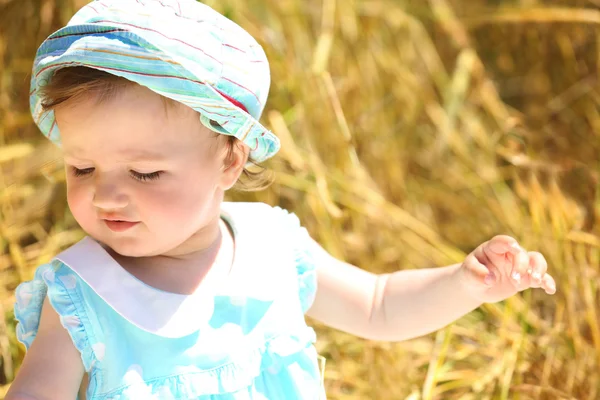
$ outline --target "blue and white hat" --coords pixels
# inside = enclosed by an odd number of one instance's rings
[[[123,77],[144,86],[161,95],[186,105],[200,113],[202,123],[208,128],[219,133],[234,136],[251,147],[250,155],[257,163],[268,159],[278,151],[280,146],[278,138],[258,122],[266,102],[270,84],[269,66],[263,49],[250,34],[233,22],[209,7],[194,0],[95,0],[80,9],[67,25],[49,36],[38,49],[34,63],[31,82],[30,107],[34,120],[44,135],[60,146],[60,133],[56,124],[53,111],[42,111],[40,89],[47,84],[58,69],[73,66],[90,67]],[[210,120],[217,122],[221,127],[211,125]]]

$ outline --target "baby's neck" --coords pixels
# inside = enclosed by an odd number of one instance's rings
[[[131,274],[143,282],[151,286],[164,291],[183,294],[190,294],[195,292],[201,284],[207,284],[220,281],[226,278],[232,265],[235,245],[232,233],[225,222],[220,221],[219,228],[213,241],[208,247],[187,252],[180,249],[175,253],[146,257],[131,257],[121,256],[110,249],[106,249],[120,265]]]

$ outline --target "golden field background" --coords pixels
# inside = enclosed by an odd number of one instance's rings
[[[459,261],[476,246],[499,232],[515,236],[525,247],[543,252],[558,283],[558,294],[549,297],[541,291],[527,291],[504,302],[480,308],[435,334],[402,343],[377,343],[359,339],[316,325],[319,335],[318,349],[328,359],[325,377],[329,399],[600,399],[600,212],[598,175],[600,143],[600,0],[509,1],[489,0],[206,0],[209,4],[243,26],[263,45],[271,62],[272,84],[270,100],[262,120],[282,139],[282,152],[266,165],[277,173],[275,182],[267,191],[231,194],[230,198],[275,203],[297,213],[307,228],[332,254],[371,271],[380,272],[445,265]],[[0,304],[4,318],[0,320],[0,385],[4,394],[23,356],[23,348],[16,343],[12,310],[16,284],[31,278],[34,268],[83,236],[67,210],[64,192],[64,177],[58,153],[37,131],[28,112],[29,73],[36,48],[47,35],[62,25],[85,0],[0,0]]]

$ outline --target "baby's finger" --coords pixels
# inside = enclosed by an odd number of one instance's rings
[[[524,250],[520,250],[515,254],[513,256],[513,262],[512,269],[510,275],[511,280],[513,284],[518,290],[522,290],[529,286],[530,280],[527,272],[529,268],[529,256]]]
[[[556,292],[556,284],[554,279],[549,274],[545,274],[542,279],[542,286],[547,294],[555,294]]]
[[[474,261],[481,265],[478,269],[478,274],[488,286],[495,284],[501,277],[498,271],[485,252],[485,247],[489,244],[486,242],[480,246],[478,246],[475,250],[467,259],[468,261],[470,256],[473,256]]]
[[[480,284],[482,283],[488,286],[492,286],[496,281],[496,277],[484,264],[480,262],[475,253],[471,253],[471,254],[467,256],[463,265],[463,271],[468,280],[474,283]]]
[[[497,235],[487,242],[486,253],[490,256],[503,256],[507,253],[514,254],[522,250],[517,241],[513,238],[509,236],[505,235]]]
[[[530,286],[534,288],[542,287],[542,280],[547,270],[547,263],[544,257],[541,253],[537,252],[528,252],[529,258],[529,266],[528,273],[530,277]]]

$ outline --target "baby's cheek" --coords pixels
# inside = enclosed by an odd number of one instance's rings
[[[179,187],[167,187],[150,192],[146,192],[144,196],[136,196],[138,200],[143,202],[144,216],[149,217],[162,224],[179,226],[182,227],[188,224],[193,224],[197,216],[202,214],[206,208],[209,197],[207,191],[201,189],[197,186],[187,185],[182,185]]]
[[[160,215],[164,217],[172,217],[182,212],[181,207],[185,199],[181,197],[186,195],[174,190],[157,190],[146,194],[143,196],[137,196],[139,200],[143,202],[146,213],[150,212],[156,215]]]
[[[79,183],[67,180],[67,199],[70,210],[76,220],[81,226],[85,228],[85,225],[89,224],[93,213],[92,195],[90,190],[86,186]]]

